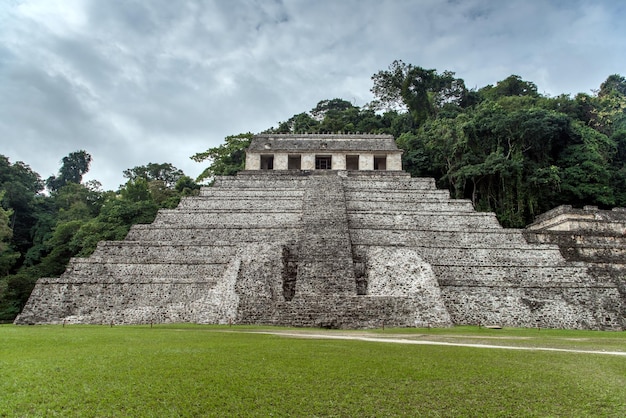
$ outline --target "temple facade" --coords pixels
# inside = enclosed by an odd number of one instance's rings
[[[381,171],[402,171],[401,161],[402,151],[398,149],[393,137],[389,135],[369,135],[349,134],[341,135],[337,134],[325,135],[304,134],[296,135],[257,135],[252,141],[246,153],[245,170],[328,170]]]

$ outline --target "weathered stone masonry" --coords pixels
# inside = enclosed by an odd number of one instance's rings
[[[414,178],[399,170],[281,170],[273,168],[245,171],[234,177],[222,177],[196,197],[185,198],[175,210],[161,210],[152,225],[135,225],[123,242],[101,242],[92,257],[73,259],[62,277],[39,280],[26,307],[15,323],[139,323],[162,322],[245,323],[353,328],[388,326],[448,326],[454,324],[495,324],[507,326],[625,330],[624,234],[567,233],[567,239],[560,238],[552,223],[545,221],[525,230],[502,229],[492,213],[476,213],[469,201],[450,199],[448,191],[435,189],[434,179]],[[321,137],[327,145],[333,139]]]

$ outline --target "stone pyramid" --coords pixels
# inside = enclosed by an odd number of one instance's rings
[[[17,323],[107,323],[124,324],[176,322],[289,325],[341,328],[362,328],[388,326],[447,326],[455,324],[497,324],[503,326],[609,329],[624,328],[623,296],[615,284],[590,274],[587,263],[566,261],[556,245],[527,243],[522,230],[503,229],[492,213],[476,213],[469,201],[451,199],[446,190],[436,190],[433,179],[413,178],[402,172],[328,172],[307,173],[241,172],[238,176],[218,178],[213,187],[203,188],[200,196],[184,198],[175,210],[161,210],[152,225],[135,225],[123,242],[101,242],[91,257],[73,259],[62,277],[40,279]]]
[[[101,242],[90,258],[73,258],[62,277],[40,279],[16,324],[64,323],[127,324],[173,322],[258,324],[343,328],[450,326],[456,324],[496,324],[502,326],[600,329],[625,329],[624,282],[595,272],[589,262],[565,260],[557,244],[528,241],[528,231],[502,228],[493,214],[476,212],[469,201],[451,199],[447,190],[437,190],[433,179],[412,177],[401,171],[257,170],[240,172],[237,176],[217,178],[213,186],[202,188],[200,196],[184,198],[175,210],[161,210],[151,225],[135,225],[123,242]]]

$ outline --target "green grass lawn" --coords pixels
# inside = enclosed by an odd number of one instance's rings
[[[382,343],[374,342],[291,338],[249,332],[259,328],[180,325],[140,326],[47,326],[21,327],[0,325],[0,416],[78,416],[82,417],[137,416],[336,416],[349,417],[372,416],[503,416],[626,417],[626,357],[609,355]],[[504,345],[551,346],[626,352],[626,333],[536,330],[492,330],[464,327],[438,330],[378,330],[373,333],[382,337],[402,332],[402,337],[444,341],[493,342]]]

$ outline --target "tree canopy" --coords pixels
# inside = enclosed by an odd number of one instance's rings
[[[210,165],[196,178],[197,183],[207,179],[212,179],[216,176],[223,175],[233,175],[244,168],[245,162],[245,150],[253,137],[253,133],[245,133],[226,137],[224,143],[217,147],[210,148],[204,152],[194,154],[191,159],[197,162],[209,161]]]
[[[461,106],[466,104],[467,92],[463,79],[455,78],[453,72],[445,71],[440,75],[435,69],[426,69],[396,60],[390,65],[388,70],[381,71],[373,75],[372,79],[374,84],[371,90],[376,98],[370,105],[373,109],[408,111],[412,117],[415,124],[419,126],[429,118],[434,116],[447,105]]]
[[[138,178],[142,178],[149,182],[154,181],[161,181],[168,188],[174,187],[180,178],[184,176],[183,172],[175,167],[170,163],[148,163],[147,165],[139,166],[129,169],[123,171],[123,176],[130,180],[135,180]]]
[[[70,183],[79,184],[82,180],[83,175],[87,173],[92,159],[91,155],[83,150],[72,152],[72,153],[62,159],[62,165],[57,176],[51,176],[46,181],[46,185],[49,190],[54,192],[57,191],[64,186]]]
[[[87,173],[91,157],[86,151],[76,151],[62,159],[62,165],[57,176],[51,177],[46,181],[50,194],[42,194],[43,183],[38,175],[22,162],[11,163],[5,156],[0,156],[0,320],[13,319],[22,308],[38,278],[59,276],[64,270],[70,258],[76,256],[87,256],[94,251],[98,242],[102,240],[122,240],[134,223],[151,223],[159,208],[175,207],[181,197],[196,194],[200,186],[182,172],[168,163],[147,165],[125,170],[124,175],[130,180],[117,191],[102,191],[100,183],[96,181],[82,182],[83,175]]]

